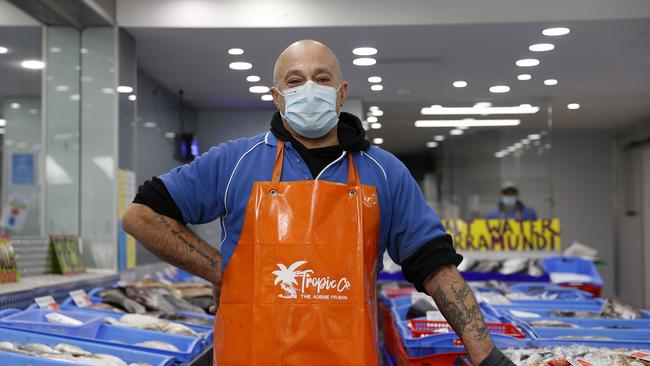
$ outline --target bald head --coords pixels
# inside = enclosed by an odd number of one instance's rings
[[[342,80],[342,75],[340,65],[338,59],[331,49],[322,43],[314,40],[302,40],[293,43],[280,54],[276,61],[274,69],[274,84],[277,88],[282,85],[290,74],[295,74],[301,70],[303,74],[308,71],[327,71],[335,80],[339,84]]]

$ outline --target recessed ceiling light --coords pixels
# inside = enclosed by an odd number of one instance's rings
[[[576,110],[580,108],[580,104],[576,103],[572,103],[567,105],[567,108],[571,110]]]
[[[380,129],[382,126],[382,124],[378,122],[374,123],[371,123],[370,126],[372,129]]]
[[[261,96],[261,100],[266,101],[271,101],[273,100],[273,96],[270,94],[265,94]]]
[[[239,61],[240,62],[232,62],[229,64],[229,68],[235,70],[247,70],[251,69],[253,65],[251,63],[247,62],[243,62]]]
[[[240,48],[232,48],[228,50],[228,54],[233,55],[240,55],[244,54],[244,50]]]
[[[528,139],[532,141],[538,140],[542,137],[538,134],[530,134],[529,136],[528,134]]]
[[[505,156],[506,155],[502,152],[501,151],[497,152],[493,155],[497,158],[501,158]]]
[[[467,86],[467,82],[465,81],[454,81],[452,85],[457,88],[463,88]]]
[[[560,36],[565,35],[570,33],[570,29],[565,27],[556,27],[552,28],[543,29],[542,34],[546,36]]]
[[[45,63],[43,61],[37,60],[25,60],[21,62],[21,66],[24,68],[38,70],[38,69],[42,69],[45,67]]]
[[[164,134],[166,138],[175,138],[176,134],[173,132],[167,132]]]
[[[8,53],[8,48],[4,47],[0,47],[0,54],[4,54]]]
[[[369,56],[377,54],[377,49],[372,47],[360,47],[353,49],[352,53],[359,56]]]
[[[545,81],[544,79],[544,84],[548,86],[558,85],[558,80],[554,79],[546,79]]]
[[[117,89],[118,93],[129,93],[133,92],[133,88],[129,86],[118,86]]]
[[[373,143],[377,145],[382,144],[384,141],[384,139],[379,137],[373,139]]]
[[[259,76],[255,75],[248,75],[246,79],[247,82],[258,82],[262,79]]]
[[[134,94],[132,94],[128,96],[128,99],[131,101],[135,101],[137,98],[138,97]]]
[[[353,64],[357,66],[371,66],[376,64],[376,59],[372,58],[365,57],[363,58],[356,58],[353,60]]]
[[[382,78],[379,76],[372,76],[368,77],[368,82],[373,83],[378,83],[382,82]]]
[[[78,94],[73,94],[69,96],[69,100],[72,101],[76,101],[80,100],[80,95]]]
[[[441,142],[445,140],[445,136],[441,135],[437,135],[433,137],[434,141]]]
[[[479,102],[474,104],[473,108],[490,108],[492,105],[492,103],[488,102]]]
[[[270,90],[270,88],[266,86],[256,85],[258,86],[253,86],[249,87],[249,92],[253,93],[257,93],[261,94],[268,93]]]
[[[510,87],[505,85],[496,85],[498,86],[493,86],[489,88],[489,91],[493,93],[505,93],[510,91]]]
[[[517,76],[517,79],[522,81],[531,80],[532,78],[533,77],[529,74],[521,74]]]
[[[372,123],[378,122],[378,118],[374,116],[370,116],[366,118],[367,122]]]
[[[54,46],[56,47],[50,47],[50,52],[53,53],[60,53],[62,48]]]
[[[369,109],[371,111],[375,110],[379,110],[379,107],[374,105],[372,106],[370,106]]]
[[[453,129],[451,130],[450,131],[450,135],[457,136],[461,135],[465,132],[461,129]]]
[[[55,91],[61,91],[61,92],[65,91],[69,91],[70,87],[69,85],[56,85],[54,88]]]
[[[540,61],[537,59],[521,59],[516,61],[516,65],[520,67],[531,67],[536,66],[540,64]]]
[[[457,128],[461,126],[472,127],[495,127],[512,126],[516,126],[520,124],[520,119],[504,119],[482,120],[472,120],[464,119],[462,120],[419,120],[415,121],[415,127],[450,127]]]
[[[21,107],[22,106],[18,103],[14,103],[16,102],[12,103],[11,102],[10,107],[13,109],[20,109]]]
[[[485,107],[481,108],[476,106],[472,107],[443,107],[438,105],[427,108],[426,107],[421,109],[421,114],[426,115],[488,115],[495,114],[499,115],[508,114],[534,114],[539,111],[539,107],[528,104],[523,104],[518,106],[502,107]]]
[[[101,91],[102,93],[107,94],[113,94],[114,92],[115,91],[111,88],[102,88]]]
[[[438,146],[438,142],[432,141],[430,141],[426,143],[426,147],[431,148],[436,148]]]
[[[4,119],[0,119],[0,127],[5,127],[6,125],[6,120]]]
[[[382,91],[383,89],[383,85],[379,84],[373,84],[375,85],[371,85],[370,89],[373,91]]]
[[[541,43],[537,44],[534,44],[530,46],[529,45],[529,50],[535,52],[544,52],[549,51],[554,49],[556,47],[552,44],[548,43]]]
[[[383,116],[384,112],[382,110],[376,109],[370,112],[371,115],[374,116],[378,117]]]
[[[156,127],[156,123],[154,122],[144,122],[143,125],[145,128],[152,128]]]

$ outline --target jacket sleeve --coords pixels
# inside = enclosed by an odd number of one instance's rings
[[[456,253],[451,236],[447,234],[439,218],[432,208],[428,205],[417,183],[403,164],[397,160],[389,176],[389,184],[392,194],[392,211],[391,224],[387,246],[389,254],[393,260],[401,265],[405,278],[415,286],[419,291],[424,292],[423,283],[427,276],[436,269],[444,265],[451,264],[458,265],[462,260],[462,256]]]
[[[224,195],[236,153],[233,148],[233,143],[229,142],[212,148],[190,163],[173,169],[160,177],[165,186],[179,209],[184,221],[191,224],[199,224],[211,222],[224,214]]]

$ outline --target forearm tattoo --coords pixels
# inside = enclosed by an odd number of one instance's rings
[[[440,273],[436,279],[437,284],[432,296],[441,312],[458,335],[464,340],[471,339],[476,342],[480,342],[489,339],[488,331],[483,319],[481,311],[477,304],[470,287],[461,279],[460,281],[449,273]]]
[[[162,215],[158,214],[156,215],[158,223],[176,238],[180,242],[186,246],[190,253],[195,253],[208,262],[211,266],[220,266],[220,257],[214,258],[196,246],[192,241],[193,238],[187,238],[182,230],[176,228]]]

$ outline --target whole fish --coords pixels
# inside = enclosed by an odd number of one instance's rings
[[[188,327],[182,324],[168,321],[147,315],[135,314],[124,314],[119,320],[108,317],[104,320],[113,325],[150,330],[196,337],[200,335]]]
[[[136,301],[131,299],[124,294],[120,289],[115,288],[111,288],[100,292],[99,294],[103,302],[123,309],[130,313],[134,313],[141,314],[146,312],[146,308],[141,304]]]
[[[111,305],[106,303],[96,303],[88,305],[87,304],[87,308],[110,311],[122,313],[126,312],[124,310]]]
[[[151,348],[170,351],[176,352],[180,352],[180,350],[174,345],[166,342],[158,341],[145,341],[147,342],[143,342],[135,344],[137,346]]]
[[[19,348],[27,352],[35,354],[61,354],[61,352],[52,348],[52,347],[48,346],[44,344],[36,343],[31,343],[20,346],[19,347]]]
[[[126,295],[130,298],[144,305],[149,309],[159,311],[166,315],[179,316],[181,311],[176,307],[174,303],[169,300],[171,293],[169,296],[165,296],[159,292],[160,288],[148,288],[127,286],[126,289]]]

